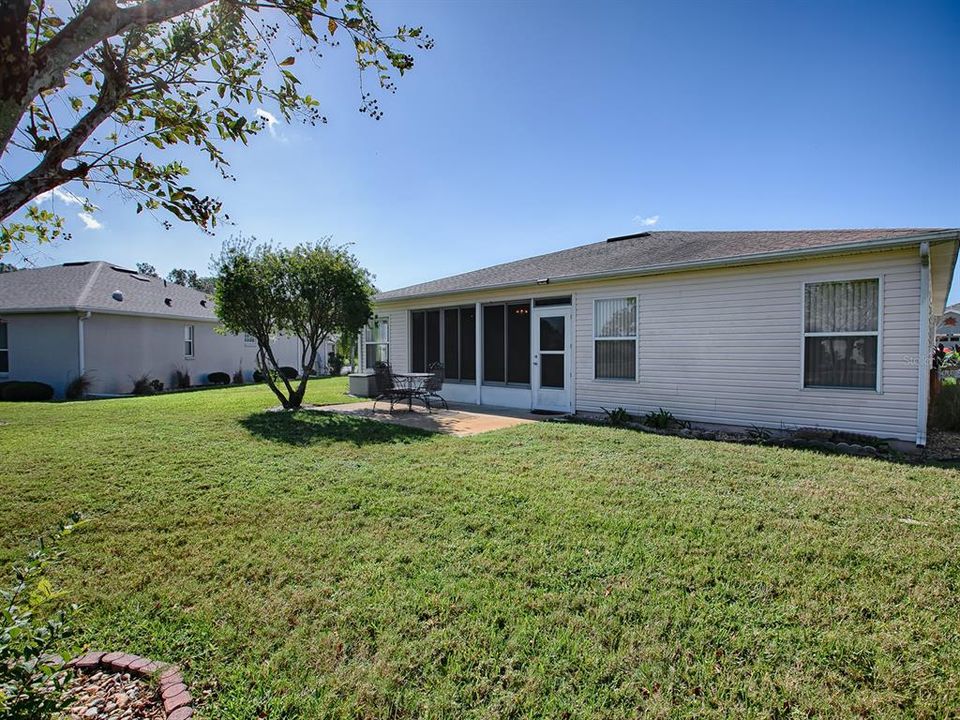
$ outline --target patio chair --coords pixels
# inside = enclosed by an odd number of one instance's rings
[[[401,388],[397,387],[390,366],[386,363],[381,361],[377,361],[374,366],[375,381],[377,394],[374,400],[373,408],[375,411],[377,402],[382,401],[390,403],[390,409],[392,412],[395,402],[407,399],[407,393]]]
[[[449,409],[446,400],[438,393],[442,388],[444,380],[444,364],[439,362],[434,362],[429,366],[428,371],[432,374],[426,380],[423,386],[422,398],[429,411],[431,404],[429,399],[434,398],[440,401],[445,409]]]

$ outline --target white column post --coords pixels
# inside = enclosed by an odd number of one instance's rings
[[[482,359],[483,355],[482,338],[482,304],[476,301],[475,306],[475,378],[476,402],[478,405],[482,404]]]
[[[931,349],[930,328],[931,306],[932,305],[929,248],[929,243],[923,242],[920,246],[920,285],[918,379],[917,410],[917,423],[916,446],[921,447],[926,446],[930,382],[930,359]]]

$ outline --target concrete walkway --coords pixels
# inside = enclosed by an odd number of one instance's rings
[[[397,404],[391,413],[388,403],[379,402],[375,412],[371,401],[366,402],[314,407],[318,411],[339,413],[403,426],[458,436],[468,436],[541,420],[544,418],[524,410],[450,403],[450,410],[436,409],[430,412],[415,403],[412,411],[407,409],[407,404]]]

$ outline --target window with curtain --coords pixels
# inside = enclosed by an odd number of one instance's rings
[[[194,358],[195,343],[194,341],[195,335],[195,325],[186,325],[184,328],[184,352],[185,358]]]
[[[9,373],[9,356],[8,333],[8,327],[6,322],[0,322],[0,373]]]
[[[389,363],[389,323],[388,318],[373,318],[364,329],[365,363],[366,369],[373,369],[377,362]]]
[[[878,375],[880,279],[865,279],[852,281],[809,283],[804,286],[804,387],[865,388],[877,388]]]
[[[446,308],[438,310],[419,310],[411,312],[411,371],[416,372],[426,372],[434,362],[443,363],[445,381],[466,381],[475,379],[476,345],[476,312],[473,306],[457,308]]]
[[[637,299],[633,297],[594,300],[594,376],[598,379],[613,379],[636,380],[637,344]]]

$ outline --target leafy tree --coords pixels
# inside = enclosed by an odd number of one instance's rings
[[[258,345],[257,367],[285,409],[293,409],[301,407],[308,380],[323,342],[333,335],[356,335],[372,314],[372,277],[345,248],[332,246],[328,240],[285,249],[266,244],[256,245],[254,240],[239,239],[225,245],[220,257],[215,262],[217,277],[214,295],[216,312],[225,330],[236,334],[245,333],[255,337]],[[283,375],[270,343],[280,333],[298,338],[301,343],[300,375],[293,382]]]
[[[401,26],[391,33],[384,33],[363,0],[78,0],[69,3],[44,0],[1,0],[0,11],[0,256],[23,243],[66,237],[61,216],[30,201],[70,181],[110,189],[135,202],[137,211],[157,211],[208,230],[225,216],[220,202],[188,185],[189,155],[181,150],[171,159],[171,147],[194,148],[228,178],[225,142],[244,142],[267,126],[275,114],[287,121],[325,122],[317,100],[304,91],[294,68],[297,56],[322,57],[321,49],[346,43],[353,48],[360,73],[361,110],[378,119],[381,115],[377,99],[363,88],[363,77],[372,71],[384,90],[394,91],[393,77],[413,68],[414,56],[398,49],[409,44],[424,50],[433,45],[420,27]],[[88,200],[74,195],[88,213],[96,209]],[[10,216],[26,206],[25,217],[13,222]]]
[[[168,282],[195,289],[209,294],[213,293],[216,278],[199,276],[195,270],[188,270],[180,268],[175,268],[169,272],[166,278]]]
[[[0,262],[0,273],[14,272],[18,270],[17,266],[4,262]]]
[[[138,274],[150,277],[160,277],[156,269],[152,264],[145,262],[138,262],[136,266]]]

